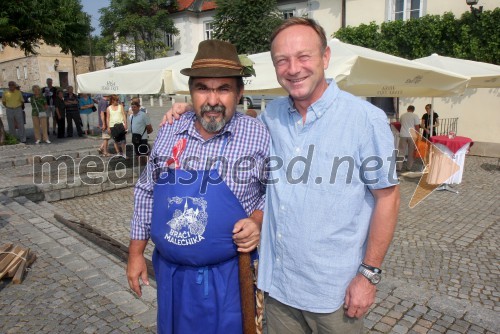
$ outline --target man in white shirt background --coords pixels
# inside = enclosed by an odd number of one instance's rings
[[[399,151],[398,155],[404,157],[407,151],[407,170],[411,170],[413,166],[414,161],[414,157],[415,145],[413,141],[411,136],[410,129],[413,128],[418,132],[420,128],[420,118],[414,113],[415,107],[412,105],[408,105],[407,112],[400,117],[401,128],[400,130]],[[403,159],[397,163],[397,171],[402,171],[403,165]]]

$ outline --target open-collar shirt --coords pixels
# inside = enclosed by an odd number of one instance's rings
[[[369,226],[375,203],[371,190],[390,187],[396,184],[394,142],[387,118],[384,112],[365,101],[348,93],[341,91],[333,81],[329,81],[329,86],[320,99],[308,107],[305,122],[295,107],[291,98],[280,98],[269,103],[260,118],[269,129],[271,136],[271,159],[276,159],[270,172],[261,238],[258,286],[272,297],[287,305],[303,310],[321,313],[333,312],[343,304],[347,286],[355,275],[364,256]],[[380,162],[379,169],[370,171],[361,166],[372,167]]]

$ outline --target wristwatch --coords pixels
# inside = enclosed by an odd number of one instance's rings
[[[382,270],[378,268],[367,265],[363,263],[362,262],[358,269],[358,272],[368,279],[369,282],[374,285],[378,284],[381,280],[381,278]]]

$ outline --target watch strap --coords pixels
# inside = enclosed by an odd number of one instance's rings
[[[361,265],[363,267],[375,273],[380,274],[382,273],[382,270],[379,268],[368,265],[362,262]]]

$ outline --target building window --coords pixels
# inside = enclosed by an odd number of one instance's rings
[[[214,28],[213,21],[210,21],[205,23],[205,40],[213,39],[213,34]]]
[[[165,34],[165,43],[169,48],[173,48],[174,46],[174,35],[172,34]]]
[[[20,80],[21,79],[20,68],[18,67],[16,67],[17,79]]]
[[[28,72],[26,64],[24,67],[24,79],[28,79]]]
[[[402,20],[415,19],[421,17],[422,7],[421,9],[422,4],[422,0],[391,0],[391,18],[394,20]]]
[[[293,9],[290,9],[286,10],[282,10],[281,12],[283,16],[284,19],[288,19],[289,18],[294,17],[294,11]]]

